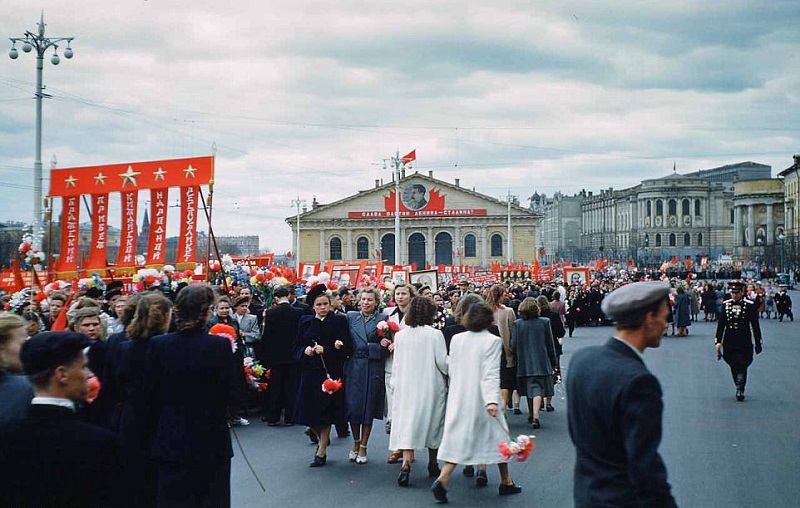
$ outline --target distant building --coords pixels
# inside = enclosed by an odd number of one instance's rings
[[[542,213],[543,217],[540,227],[540,239],[541,247],[544,252],[540,252],[539,260],[543,263],[551,263],[561,259],[575,260],[581,256],[582,213],[581,205],[586,193],[584,192],[571,196],[566,196],[557,191],[551,199],[543,199],[537,194],[531,197],[531,209]]]

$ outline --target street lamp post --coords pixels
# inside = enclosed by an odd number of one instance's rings
[[[43,91],[43,65],[45,52],[52,47],[54,52],[49,61],[54,65],[58,65],[60,61],[57,51],[59,43],[66,42],[67,46],[64,51],[64,57],[68,59],[72,58],[73,51],[70,45],[74,37],[65,37],[49,38],[45,37],[45,25],[42,12],[37,33],[26,31],[24,37],[18,38],[10,38],[13,44],[8,56],[12,59],[17,59],[19,55],[15,43],[20,43],[23,52],[28,53],[35,48],[37,56],[37,77],[35,98],[36,102],[36,132],[34,174],[34,212],[33,229],[34,247],[39,247],[42,235],[41,226],[43,201],[42,196],[42,163],[41,159],[42,145],[42,100],[44,96]]]
[[[785,244],[786,236],[782,233],[780,233],[777,238],[778,242],[780,246],[780,273],[788,273],[784,265],[784,256]]]
[[[299,271],[300,255],[300,244],[301,240],[300,233],[300,222],[301,208],[305,209],[306,205],[306,201],[297,196],[297,198],[292,200],[292,206],[295,206],[297,210],[296,221],[296,227],[295,250],[294,254],[295,260],[295,270]],[[298,272],[298,276],[300,275]]]

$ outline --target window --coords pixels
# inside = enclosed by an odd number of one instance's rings
[[[703,247],[703,237],[702,233],[699,233],[697,237],[697,246],[701,247],[702,245]]]
[[[650,241],[649,234],[645,234],[644,239],[644,241],[645,247],[649,247]]]
[[[646,216],[648,217],[652,216],[652,201],[648,200],[646,203]]]
[[[441,232],[436,235],[434,240],[435,244],[434,251],[435,257],[434,264],[439,265],[453,265],[453,247],[452,236],[446,232]]]
[[[735,218],[734,209],[731,209],[729,213],[729,218],[730,224],[734,224],[735,220]]]
[[[426,241],[425,236],[420,233],[414,233],[409,237],[408,244],[408,255],[409,263],[415,264],[417,270],[423,270],[427,268],[426,255]]]
[[[683,244],[685,247],[689,247],[691,244],[691,236],[689,233],[685,233],[684,236],[684,240]]]
[[[695,211],[694,212],[696,216],[702,215],[701,214],[701,203],[700,199],[695,199],[694,206]]]
[[[369,241],[366,237],[362,236],[357,239],[357,259],[369,259]]]
[[[381,257],[384,263],[392,265],[396,264],[395,257],[395,234],[387,234],[382,237],[381,242]]]
[[[661,235],[659,232],[655,237],[655,247],[661,247],[662,242]]]
[[[675,247],[676,245],[676,235],[673,233],[669,235],[669,246],[671,247]]]
[[[492,235],[490,240],[491,246],[491,257],[499,257],[503,256],[503,237],[499,234]]]
[[[658,216],[662,216],[664,211],[664,205],[662,200],[657,200],[656,203],[656,215]]]
[[[682,202],[682,214],[685,215],[689,215],[690,213],[690,200],[685,198]]]
[[[330,254],[330,260],[342,260],[342,244],[341,239],[335,237],[330,240],[329,244]]]
[[[464,257],[471,258],[477,257],[476,250],[476,237],[472,234],[467,234],[464,239]]]
[[[677,215],[677,201],[674,199],[670,199],[668,203],[668,207],[669,215]]]

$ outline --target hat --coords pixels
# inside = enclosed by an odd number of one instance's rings
[[[94,299],[99,298],[104,296],[103,290],[97,287],[92,287],[87,290],[85,295],[90,298]]]
[[[313,304],[314,300],[318,297],[323,294],[327,291],[327,287],[323,284],[317,284],[308,291],[306,295],[306,301]]]
[[[621,321],[628,317],[636,314],[645,308],[661,300],[665,300],[672,289],[669,284],[664,282],[638,282],[625,285],[620,287],[612,292],[603,299],[601,306],[603,313],[610,319],[614,321]]]
[[[233,307],[235,308],[239,306],[244,303],[250,303],[250,297],[244,296],[240,296],[235,299],[233,303]]]
[[[349,294],[351,291],[351,289],[347,287],[343,287],[338,290],[338,294],[340,298],[345,296]]]
[[[729,291],[740,291],[744,288],[744,284],[742,281],[738,280],[732,280],[728,282],[727,286]]]
[[[275,289],[273,294],[275,298],[284,298],[288,297],[290,293],[288,288],[284,286],[280,286]]]
[[[124,288],[124,284],[120,281],[113,281],[106,285],[106,291],[105,295],[106,299],[110,299],[114,296],[122,294]]]
[[[82,350],[89,346],[91,342],[85,335],[73,332],[44,332],[36,335],[24,343],[21,349],[20,356],[25,374],[31,375],[43,372],[72,362]]]

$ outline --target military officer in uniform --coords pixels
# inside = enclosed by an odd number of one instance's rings
[[[743,401],[748,369],[753,360],[753,351],[755,343],[755,353],[760,354],[762,350],[762,339],[759,324],[758,308],[753,302],[744,298],[743,283],[739,281],[732,281],[728,283],[728,288],[731,298],[723,302],[722,312],[720,313],[715,338],[715,347],[717,351],[729,366],[736,388],[736,401]]]

